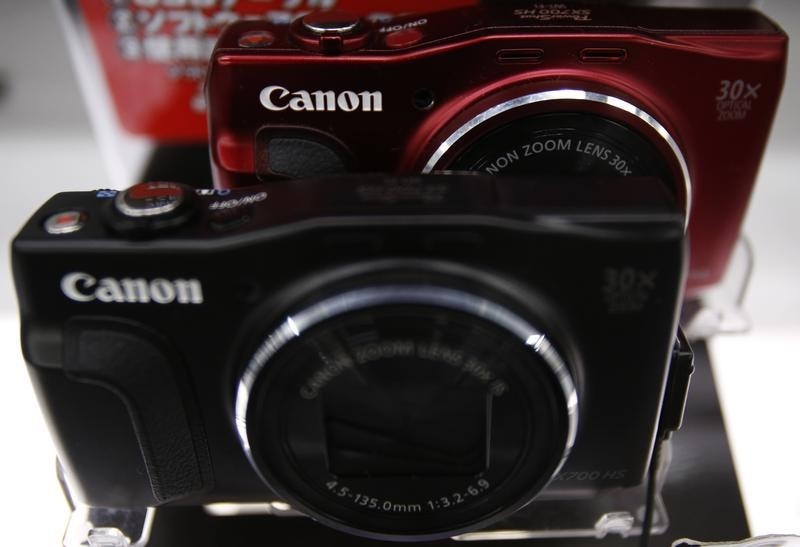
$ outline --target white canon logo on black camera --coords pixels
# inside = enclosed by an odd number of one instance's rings
[[[281,86],[274,85],[263,88],[259,96],[261,104],[270,111],[282,111],[288,109],[299,112],[304,111],[312,112],[319,111],[331,112],[336,111],[352,112],[359,110],[363,112],[382,112],[382,93],[378,91],[366,91],[356,92],[347,90],[340,92],[319,90],[310,92],[305,90],[291,91]]]
[[[173,303],[184,304],[202,304],[204,300],[201,282],[196,279],[180,279],[170,280],[162,278],[157,278],[150,280],[143,278],[126,278],[118,279],[110,277],[105,277],[98,279],[88,273],[80,272],[71,272],[62,277],[60,286],[63,294],[73,301],[82,302],[100,301],[106,303],[146,303],[169,304]]]

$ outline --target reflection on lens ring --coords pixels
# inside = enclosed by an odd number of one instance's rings
[[[661,178],[671,190],[675,190],[668,167],[654,146],[632,130],[612,120],[584,113],[551,113],[519,118],[481,137],[456,158],[449,169],[478,171],[493,175],[521,175],[542,174],[598,177],[656,176]]]
[[[665,127],[649,113],[626,101],[613,96],[579,89],[565,88],[539,92],[513,98],[483,111],[463,124],[443,140],[422,168],[422,173],[429,173],[435,170],[460,170],[454,163],[461,165],[469,161],[462,161],[462,151],[446,165],[441,163],[442,158],[458,145],[462,140],[471,139],[480,128],[499,116],[508,114],[532,105],[540,106],[555,102],[571,101],[575,104],[598,104],[627,116],[631,116],[652,129],[653,138],[661,143],[663,147],[671,151],[671,156],[680,171],[679,180],[674,180],[670,175],[663,178],[676,193],[682,197],[687,225],[691,208],[692,185],[687,163],[676,141]],[[669,171],[661,170],[641,173],[645,175],[661,176]],[[582,116],[601,118],[592,114],[581,113]],[[530,175],[538,173],[533,170],[521,173]],[[527,116],[521,115],[516,119],[524,120]],[[560,174],[575,174],[568,171]],[[659,158],[661,163],[665,158]]]
[[[370,537],[397,539],[445,537],[484,525],[528,501],[557,472],[575,437],[577,400],[569,369],[541,331],[494,302],[452,289],[424,286],[384,286],[357,290],[334,296],[291,316],[262,343],[243,374],[236,403],[237,423],[252,462],[266,482],[292,505],[335,527]]]

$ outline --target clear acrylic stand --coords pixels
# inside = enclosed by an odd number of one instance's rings
[[[78,505],[73,510],[70,516],[63,540],[63,547],[145,547],[149,539],[149,534],[155,512],[155,508],[125,509],[95,508]]]
[[[688,340],[705,339],[717,334],[733,334],[745,332],[750,329],[750,321],[743,308],[743,302],[753,270],[754,264],[753,250],[746,236],[741,236],[734,250],[725,276],[719,284],[703,293],[700,297],[685,303],[682,314],[681,323]]]
[[[609,535],[618,535],[622,537],[640,536],[642,532],[647,494],[646,484],[631,488],[620,488],[597,492],[590,497],[579,499],[548,499],[546,489],[542,496],[508,518],[484,530],[463,534],[452,538],[461,541],[473,541],[548,538],[603,538]],[[663,534],[669,526],[669,519],[661,494],[671,458],[671,441],[663,441],[656,473],[651,535]]]
[[[135,508],[116,508],[90,507],[76,502],[62,465],[57,461],[57,476],[63,492],[72,510],[67,524],[62,543],[63,547],[145,547],[149,540],[156,509],[151,507]]]
[[[546,489],[539,498],[508,518],[480,531],[465,533],[452,538],[458,541],[482,541],[545,538],[601,538],[611,535],[626,537],[641,535],[647,494],[646,484],[635,487],[610,489],[584,497],[549,497]],[[212,517],[232,517],[254,515],[297,517],[303,515],[284,502],[267,503],[221,503],[204,506],[205,512]],[[671,458],[671,446],[669,441],[663,441],[656,474],[651,534],[663,534],[668,528],[669,518],[661,496],[662,489]]]
[[[800,536],[794,535],[767,535],[752,538],[736,542],[700,542],[684,538],[673,542],[672,547],[800,547]]]
[[[508,518],[480,531],[465,533],[452,538],[458,541],[514,540],[542,538],[603,538],[609,535],[625,537],[638,536],[642,534],[647,493],[646,484],[630,488],[618,488],[601,491],[585,497],[549,497],[546,489],[539,498]],[[63,547],[145,547],[148,543],[156,509],[151,507],[135,508],[114,508],[90,507],[74,502],[68,482],[59,464],[58,476],[72,510],[63,539]],[[263,515],[267,518],[305,516],[284,502],[265,503],[216,503],[204,507],[206,514],[215,518]],[[663,441],[660,451],[656,474],[651,535],[663,534],[668,529],[669,519],[661,494],[671,458],[671,441]]]

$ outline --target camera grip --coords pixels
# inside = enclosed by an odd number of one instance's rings
[[[181,386],[181,378],[176,366],[177,360],[165,343],[154,334],[134,324],[108,318],[77,318],[69,321],[65,329],[64,348],[64,368],[67,375],[76,380],[101,385],[112,392],[123,401],[131,419],[146,467],[154,498],[162,503],[204,490],[211,486],[211,473],[205,436],[198,425],[193,428],[187,403],[188,385]]]

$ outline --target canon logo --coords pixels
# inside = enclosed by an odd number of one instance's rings
[[[344,91],[337,93],[333,91],[310,91],[301,90],[292,92],[281,86],[267,86],[260,92],[260,102],[266,108],[272,111],[282,111],[288,109],[299,112],[304,111],[312,112],[321,111],[331,112],[336,111],[352,112],[359,110],[363,112],[382,112],[382,93],[378,91],[364,91],[360,92]]]
[[[142,278],[126,278],[118,279],[110,277],[105,277],[98,279],[91,275],[83,272],[72,272],[63,276],[60,286],[63,294],[72,300],[79,302],[99,301],[106,303],[147,303],[168,304],[172,303],[185,304],[203,304],[202,286],[198,279],[182,279],[170,280],[159,278],[150,280]]]

